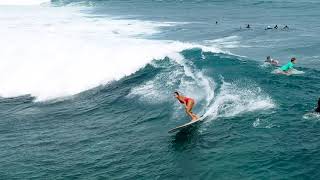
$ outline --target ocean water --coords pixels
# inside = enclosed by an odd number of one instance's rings
[[[290,1],[286,0],[197,0],[183,1],[155,0],[120,1],[110,0],[53,0],[1,0],[0,8],[0,179],[319,179],[320,156],[319,149],[320,116],[312,112],[319,97],[320,87],[320,37],[319,32],[320,2],[315,0]],[[169,135],[169,130],[190,120],[172,93],[177,90],[196,100],[194,112],[205,117],[203,124]],[[273,73],[276,68],[262,62],[268,54],[285,65],[293,56],[298,59],[293,76],[286,76]],[[275,26],[279,29],[265,30],[267,26]],[[286,25],[290,26],[288,30],[281,29]],[[245,28],[247,24],[251,25],[250,29]]]

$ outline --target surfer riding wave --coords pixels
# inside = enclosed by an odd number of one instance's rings
[[[174,91],[175,96],[179,101],[180,103],[185,105],[186,113],[191,117],[191,121],[196,121],[198,118],[198,116],[192,112],[192,109],[195,103],[194,99],[184,96],[180,95],[180,93],[176,91],[175,93]]]

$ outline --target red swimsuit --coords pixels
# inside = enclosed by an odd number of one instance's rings
[[[184,101],[179,100],[181,104],[185,104],[183,103],[188,104],[189,101],[193,99],[186,97],[183,99]]]

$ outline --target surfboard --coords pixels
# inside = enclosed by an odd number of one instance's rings
[[[288,75],[294,75],[305,74],[303,73],[305,72],[294,69],[292,69],[289,73],[285,73],[279,68],[277,69],[276,69],[271,73],[277,74],[290,76]]]
[[[203,118],[201,117],[196,121],[192,121],[188,123],[182,125],[172,129],[167,132],[170,133],[183,129],[191,126],[201,122],[203,121]]]

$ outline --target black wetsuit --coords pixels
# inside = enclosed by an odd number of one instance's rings
[[[318,106],[315,110],[315,112],[316,112],[320,113],[320,97],[318,101]]]

